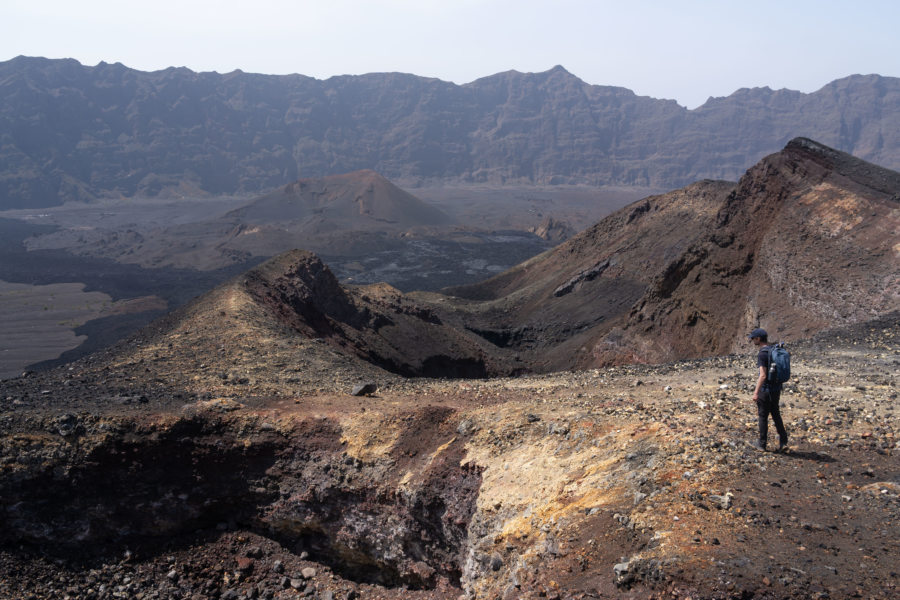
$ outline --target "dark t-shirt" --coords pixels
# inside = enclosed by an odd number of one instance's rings
[[[781,384],[776,382],[770,382],[768,379],[769,373],[771,346],[766,345],[760,348],[757,358],[757,366],[766,368],[766,381],[764,386],[773,390],[781,388]]]

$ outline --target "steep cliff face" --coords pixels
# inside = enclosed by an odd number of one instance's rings
[[[505,182],[618,184],[673,188],[704,178],[736,179],[748,166],[800,134],[893,169],[900,167],[900,87],[897,78],[855,75],[832,83],[812,94],[764,89],[742,90],[689,111],[671,101],[640,97],[624,88],[589,85],[559,66],[544,73],[501,73],[460,86],[434,79],[394,73],[335,77],[322,81],[302,76],[200,73],[172,68],[147,74],[117,64],[86,67],[74,61],[20,57],[0,64],[0,195],[5,207],[50,205],[102,196],[221,194],[270,190],[298,179],[373,168],[390,179]]]
[[[784,339],[799,339],[827,328],[865,320],[900,308],[900,174],[871,165],[807,139],[797,139],[788,144],[784,151],[766,158],[746,173],[718,212],[713,229],[694,243],[662,272],[630,313],[623,331],[628,345],[645,347],[645,358],[653,361],[739,350],[745,332],[760,324]]]
[[[459,308],[470,311],[472,326],[497,344],[524,352],[538,368],[564,368],[626,362],[655,362],[725,353],[740,348],[745,332],[760,324],[784,339],[798,339],[830,327],[868,319],[900,308],[898,275],[900,231],[900,175],[800,137],[749,170],[738,184],[704,182],[630,205],[562,245],[481,284],[447,290],[450,295],[464,299]],[[478,311],[472,309],[471,301],[480,302]]]
[[[55,453],[69,472],[62,477],[27,469],[21,463],[3,473],[5,495],[0,507],[6,526],[0,534],[0,547],[16,542],[42,547],[55,557],[94,557],[115,552],[122,543],[136,545],[155,538],[176,537],[229,522],[255,529],[295,550],[310,555],[349,579],[392,587],[434,588],[441,579],[459,585],[464,566],[467,529],[475,508],[482,475],[476,465],[463,465],[465,436],[454,436],[458,411],[436,407],[404,411],[379,425],[402,438],[416,432],[428,436],[426,444],[415,443],[417,458],[401,455],[401,443],[388,455],[365,461],[347,451],[348,432],[335,419],[285,415],[275,423],[262,424],[257,415],[236,424],[216,410],[217,403],[202,402],[188,414],[149,419],[139,416],[108,421],[106,428],[97,417],[49,417],[44,423],[49,436],[35,431],[35,444]],[[31,450],[0,434],[0,453]],[[419,422],[405,431],[401,428],[414,417]],[[234,402],[228,410],[241,410]],[[407,476],[414,470],[415,482]]]

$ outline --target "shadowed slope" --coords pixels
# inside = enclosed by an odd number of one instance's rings
[[[795,340],[838,325],[865,321],[898,309],[898,249],[900,245],[900,175],[800,138],[749,170],[738,184],[707,181],[632,204],[565,243],[483,283],[451,289],[445,294],[419,292],[405,295],[385,284],[362,287],[341,286],[324,264],[312,253],[295,250],[271,259],[156,325],[154,359],[171,363],[175,372],[199,361],[196,356],[214,356],[223,364],[215,369],[248,373],[272,361],[318,372],[340,363],[349,380],[354,372],[375,376],[383,370],[409,376],[476,377],[638,362],[660,362],[728,353],[742,346],[747,330],[759,324],[780,338]],[[220,385],[208,374],[199,377],[197,387]],[[229,356],[223,338],[242,350]],[[139,346],[137,354],[148,359],[148,349]],[[118,363],[139,364],[133,357]]]
[[[247,274],[244,286],[254,300],[271,311],[279,321],[299,333],[312,337],[320,337],[329,343],[389,371],[405,375],[441,377],[480,377],[510,372],[512,361],[504,352],[494,352],[490,344],[463,329],[446,325],[428,305],[414,302],[387,284],[358,287],[342,287],[328,268],[312,253],[293,251],[275,258]]]
[[[790,142],[783,152],[769,156],[747,172],[717,215],[715,227],[657,276],[652,288],[631,312],[624,333],[632,347],[645,347],[642,358],[653,361],[723,353],[740,349],[747,331],[759,323],[784,339],[798,339],[829,328],[864,321],[900,308],[900,175],[802,138]],[[597,357],[605,353],[595,347]]]
[[[532,353],[537,368],[566,368],[635,361],[657,362],[729,352],[739,347],[747,330],[759,324],[788,339],[804,337],[830,327],[865,320],[900,308],[898,292],[898,232],[900,228],[900,175],[800,137],[749,170],[737,185],[707,181],[630,205],[558,247],[481,284],[447,290],[472,317],[473,328],[500,345]]]
[[[560,246],[483,283],[446,290],[451,296],[480,301],[475,307],[463,302],[460,307],[470,311],[469,326],[495,342],[530,354],[535,367],[541,370],[565,369],[585,362],[583,346],[600,332],[605,332],[621,322],[633,306],[651,286],[653,278],[711,226],[717,211],[734,184],[723,182],[704,181],[664,195],[650,197],[620,210]]]
[[[391,380],[393,375],[443,377],[482,377],[513,373],[521,367],[510,352],[496,352],[488,342],[466,330],[446,325],[428,306],[414,302],[386,284],[343,288],[328,268],[312,253],[296,250],[279,255],[197,299],[97,357],[97,368],[125,381],[166,380],[198,393],[229,394],[246,385],[263,395],[290,388],[301,394],[316,391],[322,380],[333,382],[336,387],[347,390],[361,379]],[[153,364],[152,374],[144,365]]]

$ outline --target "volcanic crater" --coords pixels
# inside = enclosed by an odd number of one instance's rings
[[[752,168],[738,184],[706,181],[628,206],[569,241],[482,284],[405,295],[387,285],[343,286],[314,254],[293,250],[242,274],[117,345],[48,372],[32,373],[0,383],[0,595],[11,598],[520,598],[785,598],[896,597],[900,500],[896,374],[900,359],[897,252],[900,176],[800,138]],[[787,452],[759,452],[746,444],[755,434],[753,350],[741,345],[750,326],[763,325],[789,342],[796,368],[782,399],[791,442]],[[368,397],[348,394],[361,381],[378,385]]]

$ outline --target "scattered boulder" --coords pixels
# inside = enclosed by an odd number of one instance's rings
[[[724,495],[710,495],[708,499],[721,509],[725,510],[729,509],[732,505],[733,494],[729,492]]]
[[[78,420],[76,416],[72,414],[64,414],[56,419],[55,428],[57,433],[61,436],[66,437],[76,433],[78,426]]]
[[[373,394],[377,391],[377,387],[376,383],[372,382],[365,382],[367,383],[358,384],[353,387],[351,391],[351,396],[368,396]]]
[[[665,575],[662,569],[663,565],[661,561],[654,559],[646,559],[638,557],[633,557],[630,560],[618,563],[613,568],[616,584],[621,587],[628,587],[639,582],[658,582],[665,579]]]

